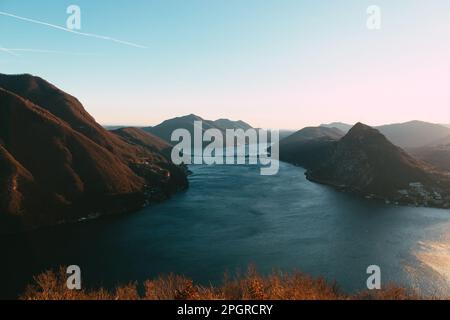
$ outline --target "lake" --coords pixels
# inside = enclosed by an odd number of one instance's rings
[[[0,266],[0,298],[15,298],[31,280],[32,276],[44,270],[62,265],[80,265],[85,286],[109,286],[132,281],[141,281],[171,272],[185,275],[202,284],[220,283],[226,270],[232,274],[237,270],[244,270],[252,263],[261,273],[268,273],[275,269],[287,271],[299,270],[335,281],[345,290],[351,292],[366,288],[366,270],[369,265],[381,266],[383,284],[393,282],[419,289],[423,293],[450,295],[450,211],[426,208],[398,207],[356,197],[306,180],[303,169],[281,162],[279,175],[262,177],[258,166],[191,166],[190,189],[163,203],[151,206],[133,214],[70,225],[44,229],[24,234],[0,238],[1,261]]]

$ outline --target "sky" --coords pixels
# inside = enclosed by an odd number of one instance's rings
[[[42,0],[38,1],[0,0],[0,72],[9,74],[30,73],[42,77],[78,98],[99,123],[113,125],[155,125],[168,118],[194,113],[206,119],[227,118],[246,121],[256,127],[294,129],[336,121],[355,123],[359,121],[373,125],[419,120],[450,124],[450,0],[206,0]],[[81,10],[81,29],[71,33],[66,29],[67,7],[77,5]],[[370,30],[367,26],[367,7],[377,5],[381,11],[381,30]]]

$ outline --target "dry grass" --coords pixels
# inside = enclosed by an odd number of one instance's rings
[[[290,273],[274,272],[270,275],[265,277],[258,274],[254,268],[250,267],[245,275],[237,276],[232,279],[226,276],[221,287],[207,287],[196,285],[193,281],[181,276],[173,275],[164,276],[154,280],[149,280],[144,283],[144,289],[140,295],[137,282],[119,286],[114,290],[107,290],[102,288],[94,290],[71,291],[66,288],[66,279],[65,268],[60,268],[59,272],[49,271],[34,277],[34,284],[29,286],[21,298],[25,300],[223,300],[350,300],[354,299],[363,300],[407,300],[424,299],[418,295],[403,288],[395,286],[390,286],[384,290],[362,292],[355,295],[348,295],[340,291],[336,284],[331,284],[321,278],[314,278],[299,272]]]

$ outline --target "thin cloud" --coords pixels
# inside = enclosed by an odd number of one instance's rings
[[[117,39],[111,37],[88,33],[81,32],[56,25],[41,21],[20,16],[5,12],[0,11],[0,15],[13,18],[19,20],[41,25],[60,30],[74,34],[87,37],[110,41],[117,43],[134,47],[143,49],[147,49],[147,47],[137,44],[130,42]]]

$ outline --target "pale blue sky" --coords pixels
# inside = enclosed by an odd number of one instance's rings
[[[0,11],[65,27],[67,17],[66,8],[73,3],[81,7],[82,32],[107,36],[142,45],[145,49],[82,36],[0,15],[0,46],[4,48],[43,50],[53,52],[35,52],[13,51],[14,55],[0,50],[0,73],[30,73],[41,76],[79,98],[99,122],[106,124],[154,125],[167,118],[192,113],[211,119],[223,117],[245,120],[259,127],[298,128],[332,121],[363,122],[377,124],[415,119],[450,123],[450,94],[446,84],[450,82],[450,1],[444,0],[317,0],[116,0],[112,1],[96,0],[46,0],[36,1],[0,0]],[[366,28],[367,6],[377,4],[382,10],[382,30],[370,31]]]

